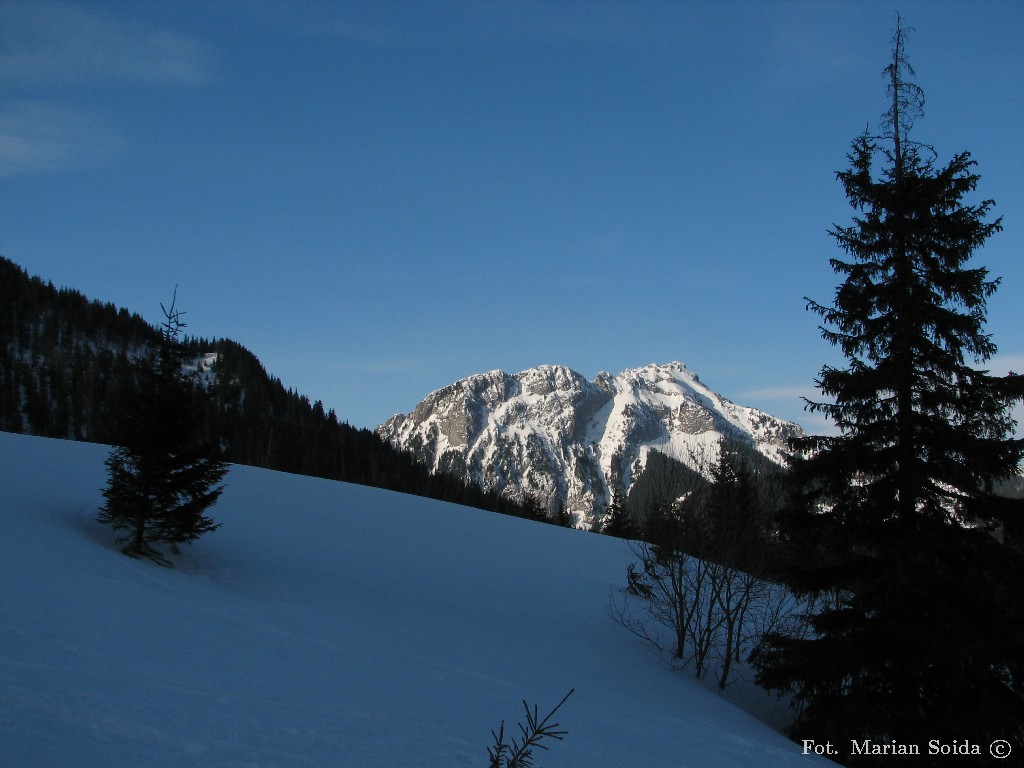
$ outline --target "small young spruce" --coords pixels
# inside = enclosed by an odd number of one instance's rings
[[[503,720],[496,734],[493,730],[494,745],[488,749],[489,759],[489,768],[530,768],[533,764],[533,748],[548,750],[547,746],[541,743],[544,738],[560,740],[569,732],[565,730],[558,730],[559,724],[550,721],[553,716],[576,690],[572,688],[555,707],[540,721],[536,704],[531,710],[524,699],[523,704],[526,715],[526,725],[518,724],[521,733],[519,738],[514,737],[506,744]]]

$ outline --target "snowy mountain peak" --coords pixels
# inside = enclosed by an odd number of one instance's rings
[[[629,369],[617,375],[601,371],[592,382],[566,366],[542,365],[513,375],[499,370],[471,376],[431,393],[409,414],[397,415],[377,429],[382,436],[398,447],[410,451],[435,470],[467,475],[485,487],[518,498],[527,493],[543,501],[551,511],[563,504],[582,528],[600,520],[614,487],[626,492],[645,469],[650,451],[658,451],[699,470],[716,455],[718,440],[725,435],[745,441],[773,461],[782,462],[787,438],[799,432],[799,428],[756,409],[737,405],[708,388],[680,361]]]

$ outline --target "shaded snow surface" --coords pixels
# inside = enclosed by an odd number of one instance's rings
[[[110,530],[95,523],[109,449],[101,446],[0,433],[0,765],[13,767],[232,766],[484,766],[492,728],[521,720],[523,698],[547,711],[572,687],[578,689],[556,718],[570,733],[538,756],[538,764],[552,768],[616,766],[812,766],[820,762],[686,674],[672,672],[605,614],[610,591],[619,587],[631,552],[621,541],[364,487],[241,467],[231,468],[226,492],[211,513],[223,527],[198,541],[171,570],[120,555]]]

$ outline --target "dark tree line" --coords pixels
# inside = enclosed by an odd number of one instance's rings
[[[0,430],[111,444],[118,442],[121,412],[142,391],[148,374],[147,356],[160,345],[160,331],[136,314],[88,298],[73,289],[58,289],[0,256]],[[370,430],[352,427],[320,403],[285,387],[281,380],[268,374],[253,353],[232,340],[181,339],[186,362],[193,364],[209,351],[218,355],[210,371],[192,378],[191,395],[207,414],[201,427],[224,444],[224,461],[369,485],[525,517],[533,516],[533,508],[443,474],[433,474],[407,454],[396,449]]]
[[[138,370],[132,363],[140,351],[156,344],[159,333],[139,317],[112,305],[88,300],[76,291],[55,288],[52,284],[30,276],[10,261],[0,257],[0,429],[51,437],[106,442],[116,431],[118,404],[126,394],[138,388]]]

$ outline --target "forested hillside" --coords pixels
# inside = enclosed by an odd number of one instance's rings
[[[146,365],[158,336],[157,330],[136,314],[31,276],[11,261],[0,256],[0,430],[50,437],[116,444],[121,403],[139,387],[141,365]],[[207,412],[206,427],[222,441],[226,461],[380,487],[528,517],[531,509],[446,476],[431,474],[409,455],[386,444],[372,431],[354,428],[318,402],[285,387],[279,378],[269,375],[252,352],[233,340],[190,338],[185,342],[195,366],[194,393]]]

